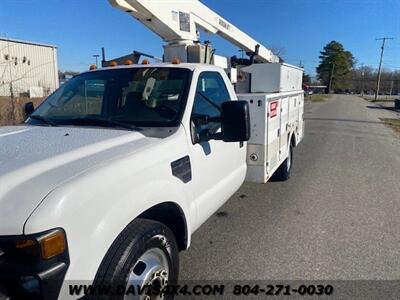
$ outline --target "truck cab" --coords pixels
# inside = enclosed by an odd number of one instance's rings
[[[190,246],[190,235],[227,200],[242,184],[246,176],[246,142],[250,137],[249,107],[247,101],[238,101],[232,85],[223,69],[211,65],[193,64],[159,64],[122,66],[85,72],[71,79],[47,99],[30,115],[24,125],[0,128],[0,268],[0,294],[13,299],[51,299],[72,297],[64,283],[74,280],[113,285],[118,284],[161,285],[177,282],[179,265],[177,252]]]

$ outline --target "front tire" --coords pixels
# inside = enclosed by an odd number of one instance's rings
[[[158,295],[137,295],[137,286],[141,287],[149,285],[156,289],[161,289],[169,284],[173,285],[177,284],[179,269],[179,260],[177,243],[173,233],[169,228],[162,223],[143,219],[138,219],[130,223],[118,237],[114,242],[104,258],[96,276],[95,282],[95,286],[109,286],[113,287],[113,295],[96,295],[95,299],[139,300],[146,299],[174,299],[166,294],[162,297]],[[135,287],[135,294],[131,293],[127,295],[124,293],[131,287]]]

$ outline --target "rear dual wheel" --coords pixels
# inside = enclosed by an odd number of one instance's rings
[[[289,179],[291,175],[293,160],[293,147],[294,146],[290,145],[288,151],[288,156],[278,169],[276,175],[277,175],[277,179],[281,181],[285,181]]]

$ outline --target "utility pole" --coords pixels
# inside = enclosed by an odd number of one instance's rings
[[[363,68],[362,70],[362,74],[361,72],[362,78],[362,86],[361,95],[363,98],[364,94],[365,84],[364,85],[365,79],[365,72]]]
[[[96,54],[92,56],[96,58],[95,59],[96,68],[98,68],[98,57],[101,55]]]
[[[14,100],[15,102],[14,95],[13,81],[12,64],[12,58],[10,52],[10,42],[8,38],[7,41],[7,48],[8,54],[9,60],[8,58],[9,74],[9,83],[11,102],[11,119],[14,123],[15,117],[15,105]]]
[[[332,65],[330,77],[328,89],[328,93],[332,92],[331,91],[332,83],[333,79],[333,75],[335,67],[335,63],[332,63]]]
[[[384,51],[386,40],[392,40],[395,38],[382,37],[384,38],[378,38],[375,40],[382,40],[381,52],[379,66],[377,79],[375,97],[375,101],[377,100],[379,92],[381,78],[382,64]]]

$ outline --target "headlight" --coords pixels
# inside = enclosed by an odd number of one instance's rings
[[[63,280],[69,265],[69,258],[66,235],[63,229],[59,228],[36,234],[9,236],[0,236],[0,293],[4,290],[11,299],[52,299],[57,298]]]
[[[61,229],[55,229],[43,233],[32,235],[12,236],[0,237],[0,248],[4,250],[1,250],[6,253],[11,253],[15,256],[25,257],[27,260],[29,257],[38,259],[39,258],[47,260],[61,254],[65,252],[67,248],[66,245],[66,239],[65,232]]]

